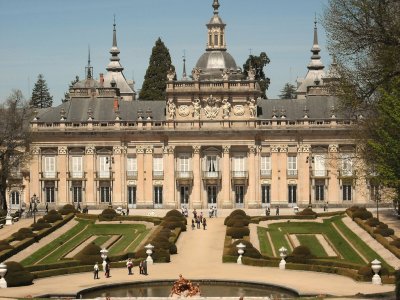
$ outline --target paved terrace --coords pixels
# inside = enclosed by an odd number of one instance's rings
[[[395,290],[393,285],[385,285],[379,286],[363,282],[357,282],[347,277],[329,274],[312,272],[289,270],[281,270],[277,268],[244,266],[235,264],[223,264],[221,259],[225,232],[225,227],[223,223],[224,217],[208,219],[208,230],[196,229],[192,231],[189,227],[180,237],[177,244],[179,254],[171,256],[171,264],[156,264],[149,266],[149,276],[138,275],[137,267],[133,276],[128,276],[126,269],[111,269],[112,278],[104,278],[102,273],[100,280],[94,280],[91,272],[60,276],[35,280],[34,285],[25,287],[11,288],[0,290],[0,297],[7,298],[15,298],[31,296],[35,297],[51,293],[58,293],[74,295],[81,290],[100,285],[125,283],[142,281],[163,280],[176,280],[181,272],[187,278],[193,280],[207,279],[216,280],[229,280],[255,282],[287,287],[296,291],[301,295],[321,295],[350,296],[358,293],[369,294],[388,292]],[[292,210],[281,209],[281,214],[291,213]],[[227,215],[230,211],[219,211],[220,215]],[[157,211],[157,214],[161,214],[165,211]]]

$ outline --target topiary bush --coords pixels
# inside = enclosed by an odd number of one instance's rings
[[[348,209],[349,211],[354,212],[360,209],[360,207],[355,205],[353,206],[352,206],[349,208]]]
[[[39,219],[36,223],[32,224],[31,225],[33,231],[38,231],[43,230],[43,229],[52,227],[51,224],[47,223],[44,219]],[[42,222],[39,222],[40,221]]]
[[[13,233],[12,236],[13,236],[15,240],[17,240],[21,241],[27,238],[35,237],[38,236],[34,233],[33,232],[31,228],[22,228],[17,232]]]
[[[353,212],[352,216],[353,220],[356,218],[363,219],[361,220],[366,220],[371,218],[373,217],[371,212],[367,211],[368,210],[364,207],[363,207]]]
[[[295,257],[297,257],[305,259],[309,259],[314,258],[314,256],[311,252],[309,248],[307,246],[303,246],[301,245],[295,248],[294,248],[290,256],[297,258]]]
[[[378,228],[374,230],[374,233],[379,234],[385,237],[390,237],[388,236],[394,235],[394,230],[390,228]]]
[[[7,242],[8,241],[2,240],[0,242],[0,252],[4,250],[11,249],[15,248]]]
[[[395,291],[396,299],[400,299],[400,270],[397,270],[395,273]]]
[[[78,213],[78,212],[73,205],[69,204],[67,204],[63,206],[59,211],[60,214],[62,215],[66,215],[72,213]]]
[[[241,239],[236,241],[229,246],[226,254],[232,256],[238,256],[238,250],[236,246],[240,243],[244,244],[247,247],[244,249],[244,253],[243,256],[253,258],[258,259],[262,257],[261,253],[249,242]]]
[[[90,243],[74,256],[74,259],[78,260],[83,264],[85,265],[89,265],[94,264],[100,260],[101,260],[100,253],[101,247],[97,245],[94,243]]]
[[[117,218],[118,214],[117,213],[114,209],[110,208],[107,208],[106,210],[105,208],[99,216],[99,220],[102,221],[111,221]]]
[[[7,268],[7,272],[5,276],[5,278],[8,287],[14,287],[30,285],[32,284],[34,278],[33,274],[32,274],[26,270],[25,269],[20,263],[16,262],[6,262]]]
[[[173,217],[182,218],[186,219],[182,214],[180,211],[176,210],[171,210],[167,212],[165,216],[165,218]]]
[[[235,222],[231,220],[235,219],[248,220],[250,223],[251,217],[247,215],[246,215],[245,211],[244,211],[240,209],[235,209],[237,210],[232,211],[230,215],[224,219],[224,225],[227,225],[228,222]]]
[[[43,218],[46,222],[50,223],[54,223],[58,221],[63,219],[61,215],[55,210],[50,210]]]
[[[234,239],[241,239],[245,236],[249,236],[250,232],[249,228],[247,227],[228,227],[227,230],[226,234],[227,236],[231,236]]]
[[[186,226],[183,222],[179,221],[163,221],[160,225],[165,228],[172,230],[176,228],[181,228],[182,231],[186,231]]]
[[[245,217],[247,217],[247,215],[245,211],[241,209],[237,209],[233,211],[232,211],[230,215],[229,215],[230,217],[239,215]]]
[[[365,280],[366,280],[370,281],[375,273],[372,271],[371,264],[369,264],[360,268],[359,267],[358,274]],[[387,276],[389,273],[388,269],[384,267],[382,267],[379,273],[380,276]]]
[[[166,217],[162,220],[164,221],[171,222],[180,222],[186,225],[187,223],[187,219],[183,217],[169,216],[170,217]]]
[[[390,245],[392,245],[398,248],[400,248],[400,238],[398,238],[396,239],[391,242],[390,241]]]
[[[378,220],[379,219],[373,217],[373,218],[368,219],[366,222],[366,224],[372,227],[376,227],[380,224],[382,223]]]
[[[312,210],[312,208],[305,208],[305,209],[297,213],[297,215],[310,216],[317,216],[317,213]]]
[[[229,227],[241,227],[248,226],[250,222],[249,219],[245,218],[244,218],[241,216],[233,216],[235,217],[231,217],[227,220],[225,225]]]

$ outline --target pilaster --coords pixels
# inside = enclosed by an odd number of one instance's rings
[[[169,171],[168,175],[164,177],[164,203],[165,201],[167,207],[171,208],[175,208],[177,206],[176,203],[177,202],[175,198],[175,174],[174,157],[175,147],[173,146],[168,146],[164,147],[164,158],[166,163],[165,165],[165,169]]]
[[[40,188],[40,183],[41,161],[41,151],[40,147],[33,147],[31,151],[32,156],[30,162],[30,194],[26,197],[28,200],[35,194],[39,196],[41,187]],[[29,203],[27,203],[27,204],[29,208]]]
[[[199,145],[195,145],[194,147],[193,145],[193,185],[192,194],[190,198],[191,200],[191,207],[196,208],[201,207],[201,175],[201,163],[200,152],[201,148]]]
[[[151,146],[147,146],[145,150],[144,159],[144,174],[145,172],[144,181],[144,200],[146,207],[152,207],[153,205],[153,173],[152,175],[153,167],[153,147]]]
[[[248,185],[248,191],[246,194],[248,195],[247,200],[247,208],[256,208],[257,204],[256,203],[255,193],[256,185],[256,177],[255,170],[256,172],[255,163],[255,159],[256,147],[251,145],[248,149],[248,173],[249,178]]]
[[[229,145],[225,145],[221,148],[223,149],[222,154],[222,188],[221,192],[222,196],[222,208],[232,208],[233,206],[233,201],[231,197],[231,184],[230,151],[230,147]]]
[[[138,208],[145,207],[145,196],[144,192],[145,186],[144,187],[145,177],[144,156],[144,154],[145,150],[143,146],[137,146],[136,148],[137,160],[137,167],[138,171],[137,182],[137,204]]]
[[[123,154],[124,150],[122,146],[114,146],[113,149],[114,160],[114,164],[112,169],[114,182],[113,183],[113,195],[113,204],[118,205],[123,207],[127,205],[126,203],[126,199],[123,195],[123,186],[124,178],[126,173],[125,171],[125,167],[123,161]]]
[[[72,201],[68,201],[69,197],[68,188],[67,184],[68,184],[67,180],[68,162],[68,148],[65,146],[59,146],[58,149],[57,162],[57,166],[56,170],[58,173],[59,178],[56,205],[60,206]],[[56,186],[57,188],[57,183]]]
[[[96,151],[94,146],[87,146],[85,149],[84,165],[84,169],[86,173],[87,178],[85,190],[85,195],[84,199],[86,200],[86,204],[90,206],[93,206],[97,204],[96,201],[97,197],[95,196],[97,195],[96,186],[94,179],[96,175],[96,159],[95,155]]]

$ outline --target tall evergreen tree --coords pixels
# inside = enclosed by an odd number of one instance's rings
[[[36,82],[32,92],[32,96],[29,104],[32,107],[40,108],[44,108],[51,107],[53,102],[53,96],[50,95],[48,87],[43,75],[39,73],[37,82]]]
[[[296,93],[295,95],[296,89],[294,85],[290,83],[286,83],[282,90],[280,91],[281,93],[279,96],[280,99],[295,99],[296,97]]]
[[[167,74],[170,69],[176,70],[172,63],[170,54],[168,49],[159,37],[152,50],[152,53],[149,62],[149,66],[146,72],[142,88],[140,94],[140,99],[145,100],[166,100],[166,94]]]
[[[261,96],[263,99],[267,99],[266,92],[268,88],[270,83],[270,79],[266,77],[265,73],[264,72],[264,67],[271,62],[269,58],[265,52],[261,52],[259,56],[250,55],[249,57],[243,66],[243,74],[248,77],[248,72],[250,68],[250,65],[255,71],[255,80],[257,80],[260,86],[262,94]]]

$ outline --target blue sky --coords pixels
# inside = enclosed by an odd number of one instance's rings
[[[95,77],[102,72],[106,72],[105,68],[109,61],[112,38],[113,15],[116,14],[118,46],[121,52],[120,56],[125,76],[130,79],[134,76],[137,90],[141,87],[152,47],[159,36],[169,49],[179,77],[181,76],[183,51],[186,51],[188,73],[195,65],[197,60],[205,50],[206,40],[206,24],[212,16],[212,0],[71,0],[65,1],[43,0],[0,0],[0,100],[3,101],[10,93],[12,89],[21,89],[26,98],[30,97],[31,91],[39,73],[44,75],[51,93],[54,97],[54,105],[59,104],[70,82],[77,75],[84,78],[84,68],[87,63],[87,50],[90,45]],[[304,77],[307,71],[306,67],[310,60],[313,35],[314,15],[321,16],[327,0],[220,0],[220,15],[227,25],[226,36],[228,50],[236,60],[238,66],[242,66],[251,51],[255,54],[265,51],[271,60],[265,72],[272,81],[267,96],[275,99],[285,83],[290,82],[294,83],[297,77]],[[331,60],[326,49],[325,31],[319,24],[319,35],[322,59],[327,68]]]

